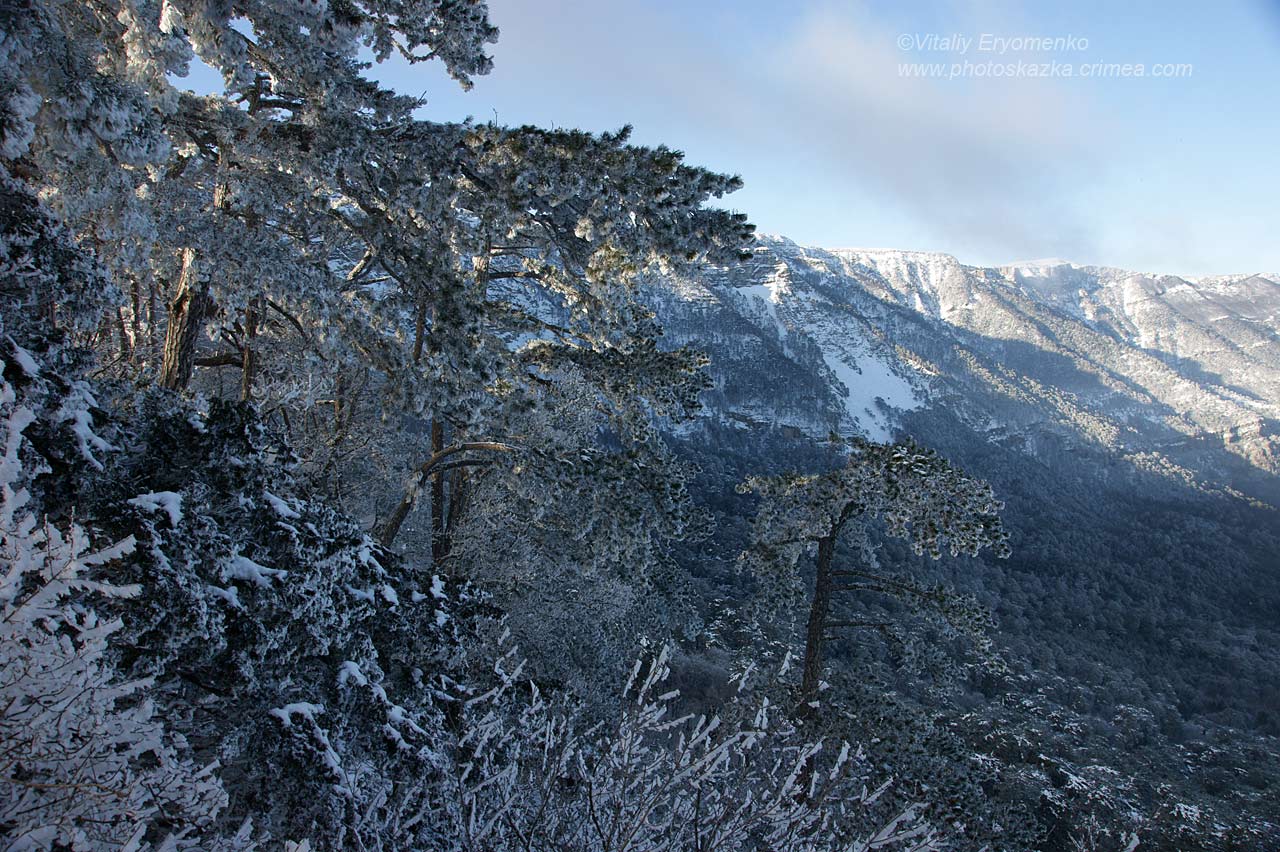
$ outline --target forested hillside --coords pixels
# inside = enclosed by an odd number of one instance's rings
[[[1080,449],[1051,428],[974,431],[985,398],[932,402],[889,361],[858,370],[852,339],[842,361],[764,302],[715,315],[704,291],[759,267],[771,250],[726,200],[742,182],[616,134],[433,120],[430,104],[375,82],[378,62],[440,63],[461,88],[489,71],[497,30],[479,0],[15,0],[0,5],[0,835],[5,850],[868,850],[1272,849],[1277,841],[1274,527],[1264,478],[1229,481],[1232,470],[1269,452],[1265,428],[1189,488],[1125,455],[1126,474],[1107,477],[1112,447]],[[197,60],[220,74],[220,90],[199,96],[182,84]],[[840,309],[885,339],[896,328],[854,305]],[[1031,422],[1052,388],[1017,409]],[[1259,407],[1236,399],[1220,418]]]
[[[900,575],[972,595],[995,619],[989,635],[1013,676],[953,678],[956,662],[931,641],[927,667],[901,634],[897,625],[840,636],[835,658],[884,682],[879,690],[916,704],[962,738],[964,750],[999,755],[1003,778],[1051,813],[1063,838],[1082,798],[1126,824],[1125,812],[1148,814],[1143,844],[1154,845],[1158,823],[1175,833],[1192,825],[1169,799],[1195,806],[1205,825],[1238,826],[1276,812],[1277,732],[1280,526],[1274,469],[1275,395],[1268,385],[1280,348],[1273,307],[1276,275],[1200,281],[1067,265],[970,268],[943,254],[882,250],[821,250],[763,237],[749,262],[705,272],[652,295],[672,344],[697,341],[710,356],[712,382],[700,420],[679,430],[679,450],[701,467],[693,493],[716,517],[716,545],[684,556],[715,598],[739,601],[745,587],[723,557],[749,547],[752,504],[726,495],[734,483],[761,470],[820,470],[833,431],[914,438],[994,485],[1012,553],[930,563],[886,539],[877,557]],[[866,594],[846,597],[844,619],[880,625],[903,615],[896,601]],[[1210,837],[1166,841],[1174,848],[1216,848]]]

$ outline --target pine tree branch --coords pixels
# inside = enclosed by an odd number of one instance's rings
[[[460,453],[480,451],[497,452],[518,452],[521,448],[515,445],[498,442],[477,441],[459,443],[436,452],[416,469],[412,483],[379,534],[379,540],[383,547],[390,548],[394,541],[404,521],[415,504],[419,491],[428,478],[440,467],[444,461]]]

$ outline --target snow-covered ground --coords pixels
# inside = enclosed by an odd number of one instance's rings
[[[864,436],[874,441],[887,442],[893,440],[892,423],[880,403],[902,411],[915,409],[923,404],[910,383],[895,373],[886,361],[863,349],[852,352],[834,346],[830,348],[823,345],[823,360],[848,392],[844,402],[849,415]]]

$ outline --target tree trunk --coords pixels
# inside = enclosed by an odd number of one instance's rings
[[[324,467],[324,474],[332,486],[332,496],[336,502],[341,503],[343,496],[343,479],[338,470],[338,461],[353,419],[352,412],[356,402],[348,393],[347,388],[348,384],[344,373],[339,369],[334,377],[332,434],[328,443],[329,452]]]
[[[199,273],[195,250],[185,249],[182,256],[182,267],[176,292],[169,304],[169,315],[159,380],[160,386],[173,390],[184,390],[188,387],[193,370],[196,345],[210,306],[207,282]]]
[[[844,508],[829,534],[819,539],[816,559],[814,592],[806,632],[806,641],[799,701],[795,714],[798,719],[810,719],[816,716],[823,670],[823,654],[829,620],[832,596],[835,591],[834,557],[836,544],[844,525],[850,517],[853,508],[851,504]],[[798,775],[797,782],[799,788],[798,801],[810,802],[810,786],[815,768],[815,756],[810,756]]]
[[[431,517],[432,521],[431,542],[433,565],[438,565],[444,557],[445,527],[445,490],[444,471],[438,470],[433,474],[431,486]],[[438,417],[431,422],[431,450],[434,457],[444,449],[444,430],[442,420]]]
[[[345,438],[348,423],[349,419],[345,413],[346,409],[344,402],[346,390],[345,375],[340,371],[335,375],[333,399],[333,437],[330,445],[336,448]]]
[[[449,492],[448,510],[445,522],[441,558],[447,558],[451,550],[456,530],[463,514],[469,496],[468,479],[468,471],[464,468],[458,468],[452,471]]]
[[[827,536],[819,539],[816,566],[814,592],[806,632],[806,641],[798,713],[802,718],[812,715],[814,708],[809,705],[817,699],[821,680],[826,626],[829,618],[833,583],[833,565],[836,539],[839,532],[838,527]]]
[[[242,358],[242,377],[240,398],[244,403],[252,400],[252,387],[256,365],[256,353],[254,349],[254,342],[257,335],[260,299],[252,299],[245,311]]]
[[[131,349],[135,349],[143,345],[141,331],[141,314],[142,314],[140,289],[138,281],[135,277],[132,282],[130,308],[131,308],[130,327]]]
[[[117,329],[119,354],[121,361],[126,361],[130,356],[132,351],[131,342],[127,331],[122,308],[117,308],[115,315]]]
[[[385,548],[391,547],[408,515],[415,503],[415,490],[411,487],[402,499],[383,526],[379,534],[379,542]]]
[[[424,294],[419,296],[415,318],[415,331],[412,355],[412,360],[415,365],[420,361],[424,349],[425,333],[425,326],[428,308],[427,300]]]
[[[155,349],[156,339],[156,330],[158,326],[158,315],[156,289],[154,279],[148,283],[148,319],[147,328],[149,349],[147,355],[148,358],[153,358]]]
[[[502,452],[514,452],[518,450],[518,446],[492,441],[460,443],[433,453],[431,457],[418,468],[404,496],[379,533],[379,538],[381,545],[390,549],[404,521],[415,504],[418,491],[446,460],[460,453],[479,451]],[[451,466],[483,463],[484,462],[465,461],[453,462]],[[446,472],[440,468],[439,473]]]

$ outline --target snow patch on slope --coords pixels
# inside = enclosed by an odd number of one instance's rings
[[[893,371],[889,363],[864,346],[847,348],[825,344],[821,348],[824,362],[847,391],[845,406],[851,420],[868,439],[887,443],[893,439],[892,422],[880,403],[901,411],[912,410],[921,407],[922,401],[911,384]]]
[[[770,321],[780,340],[786,337],[786,326],[779,312],[779,307],[784,296],[791,295],[790,283],[787,277],[787,268],[785,263],[779,262],[772,273],[761,283],[737,288],[736,292],[757,310],[762,310],[765,318]]]

